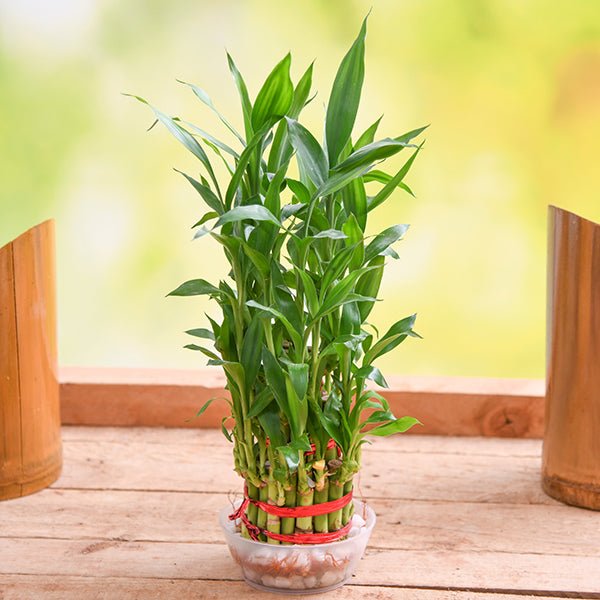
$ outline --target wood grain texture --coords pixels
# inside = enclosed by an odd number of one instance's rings
[[[228,501],[229,492],[239,490],[240,481],[230,470],[230,445],[213,430],[75,427],[65,429],[65,471],[52,487],[31,497],[7,502],[0,507],[0,589],[6,598],[52,598],[212,598],[219,600],[235,594],[267,599],[272,596],[249,590],[240,581],[240,574],[222,540],[215,512]],[[566,506],[547,497],[539,487],[539,440],[398,436],[376,443],[365,450],[366,468],[360,484],[363,491],[379,515],[370,546],[351,584],[327,597],[338,598],[380,598],[497,600],[536,597],[600,598],[600,514]]]
[[[477,438],[458,439],[448,438],[434,438],[426,436],[397,437],[389,440],[377,440],[363,452],[363,466],[358,484],[362,493],[370,498],[414,499],[435,501],[522,504],[556,504],[539,487],[541,442],[530,440],[493,439],[491,444],[496,454],[483,452],[485,441]],[[62,488],[79,488],[160,491],[164,490],[225,493],[242,491],[242,481],[233,470],[230,445],[220,433],[213,430],[166,430],[182,437],[179,442],[157,443],[160,432],[146,440],[143,435],[131,435],[135,431],[124,427],[119,438],[108,432],[104,438],[104,428],[98,428],[99,434],[65,445],[65,462],[70,465],[56,485]],[[512,446],[529,448],[530,454],[521,455],[511,450]],[[433,440],[440,440],[439,450],[434,449]],[[454,452],[444,450],[454,446]],[[148,471],[155,475],[148,478]]]
[[[550,206],[549,215],[548,311],[548,340],[547,396],[543,461],[543,486],[548,494],[569,504],[600,510],[600,225],[558,208]]]
[[[5,600],[76,600],[89,599],[100,600],[131,599],[140,600],[180,600],[190,598],[196,598],[200,600],[229,600],[242,597],[251,600],[267,600],[277,597],[253,589],[240,582],[178,580],[172,579],[163,580],[148,578],[127,578],[61,577],[59,581],[53,576],[9,575],[1,579],[3,586],[0,590],[0,599]],[[327,593],[326,598],[332,600],[548,600],[558,596],[522,595],[434,589],[395,588],[372,586],[349,585]],[[302,596],[307,600],[323,599],[323,594]]]
[[[219,428],[223,417],[227,414],[226,402],[214,402],[199,420],[193,418],[198,409],[210,398],[226,396],[224,377],[218,369],[204,368],[196,371],[143,369],[97,369],[71,367],[61,369],[61,403],[64,424],[84,425],[155,426],[201,428]],[[408,414],[420,419],[425,426],[413,429],[411,433],[439,435],[490,436],[540,438],[543,430],[544,391],[542,382],[537,380],[448,377],[411,377],[393,376],[388,378],[390,390],[378,390],[386,397],[397,414]]]
[[[558,504],[547,505],[507,504],[376,498],[366,497],[378,516],[377,524],[370,541],[370,546],[375,549],[427,551],[498,552],[600,557],[600,515]],[[56,487],[17,503],[7,503],[3,508],[1,538],[50,538],[76,540],[145,542],[149,541],[221,544],[223,540],[221,531],[215,524],[217,512],[230,503],[231,494],[221,493],[174,492],[67,489]],[[564,536],[565,527],[574,535]],[[200,519],[199,514],[211,516]]]
[[[51,220],[31,229],[0,250],[0,367],[0,440],[0,499],[16,497],[32,493],[48,485],[58,477],[61,467],[61,452],[59,402],[57,371],[55,285],[54,242],[54,225]]]
[[[522,590],[549,593],[566,591],[583,594],[600,590],[600,559],[593,557],[544,554],[480,552],[399,550],[368,548],[352,581],[358,585],[462,589],[501,590],[506,592]],[[4,538],[0,547],[0,574],[53,575],[58,579],[65,576],[128,577],[171,579],[240,581],[241,574],[230,556],[227,546],[220,544],[169,542],[134,542],[119,540],[110,541]]]

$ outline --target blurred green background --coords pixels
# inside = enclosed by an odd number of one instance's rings
[[[229,49],[254,95],[272,66],[291,49],[295,80],[315,57],[316,99],[305,113],[304,123],[320,132],[329,88],[339,62],[372,5],[367,44],[367,73],[357,131],[384,113],[380,133],[393,136],[429,122],[427,144],[408,180],[418,199],[401,193],[375,216],[374,228],[405,221],[413,225],[405,241],[397,247],[402,259],[390,264],[373,321],[381,328],[416,310],[422,341],[411,340],[378,365],[390,373],[542,377],[544,371],[546,207],[551,202],[600,222],[600,2],[596,0],[327,0],[281,1],[115,0],[0,1],[0,245],[46,217],[57,218],[61,363],[69,365],[191,367],[205,364],[198,354],[183,350],[185,328],[202,326],[209,304],[203,300],[163,298],[182,281],[196,276],[214,280],[225,273],[225,261],[207,238],[191,243],[190,227],[202,210],[198,196],[170,167],[195,169],[193,159],[160,127],[145,133],[152,120],[148,109],[119,94],[128,91],[144,96],[169,113],[186,117],[211,132],[221,131],[218,121],[175,78],[193,81],[208,90],[216,104],[238,124],[241,120],[224,56]]]

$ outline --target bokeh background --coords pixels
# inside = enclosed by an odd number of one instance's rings
[[[192,81],[207,89],[220,109],[240,124],[236,93],[226,66],[225,47],[235,58],[254,95],[273,65],[291,49],[295,79],[315,57],[315,88],[320,93],[305,114],[305,124],[320,131],[326,101],[337,66],[371,5],[367,46],[367,73],[357,130],[384,114],[381,133],[394,136],[429,122],[427,144],[408,180],[418,198],[399,193],[374,219],[374,230],[399,221],[413,224],[408,236],[398,248],[402,259],[390,264],[373,321],[381,328],[412,312],[418,312],[422,341],[412,340],[379,364],[389,373],[542,377],[544,372],[546,211],[550,202],[600,222],[600,2],[593,0],[307,0],[295,3],[272,0],[0,0],[0,245],[48,216],[57,218],[61,361],[62,365],[192,367],[205,364],[200,355],[183,350],[185,329],[202,325],[209,304],[202,300],[163,297],[183,280],[201,276],[213,281],[225,273],[225,262],[207,238],[191,243],[190,227],[202,210],[197,195],[171,167],[194,170],[194,161],[163,129],[144,130],[153,122],[148,109],[119,94],[129,91],[147,97],[168,113],[184,116],[212,132],[222,131],[218,122],[175,78]]]

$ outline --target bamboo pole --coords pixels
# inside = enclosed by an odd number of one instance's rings
[[[28,495],[48,485],[59,477],[62,463],[57,365],[54,242],[54,222],[46,221],[30,230],[0,249],[0,500]]]
[[[549,226],[547,376],[547,386],[543,456],[543,488],[550,496],[569,504],[600,510],[600,225],[558,208],[549,207]]]

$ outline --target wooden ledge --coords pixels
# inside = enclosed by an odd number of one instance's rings
[[[60,371],[60,387],[62,418],[63,424],[74,425],[182,427],[210,428],[219,427],[228,410],[224,401],[215,401],[199,419],[193,418],[198,409],[211,397],[226,397],[225,380],[218,369],[183,370],[92,368],[66,367]],[[543,434],[544,385],[542,380],[444,377],[395,376],[387,378],[391,389],[379,390],[387,398],[395,414],[415,416],[424,423],[423,427],[414,428],[416,434],[541,438]]]

